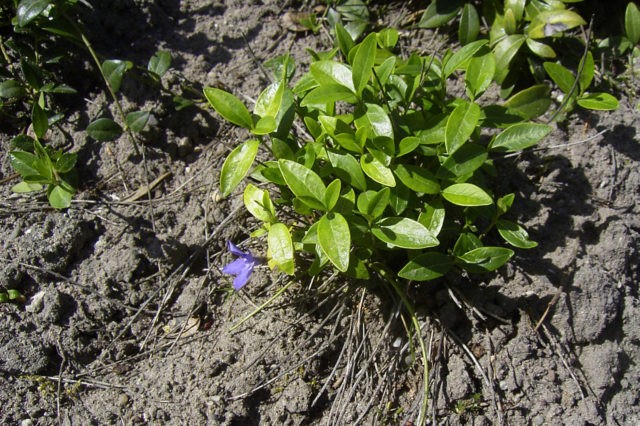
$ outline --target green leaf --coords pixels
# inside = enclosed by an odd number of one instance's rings
[[[554,50],[547,44],[534,40],[528,37],[526,40],[527,47],[536,55],[543,58],[547,59],[551,59],[557,56]]]
[[[584,64],[582,67],[582,71],[578,78],[579,83],[580,95],[582,95],[590,86],[594,76],[595,72],[595,66],[593,56],[591,52],[587,50],[587,53],[583,60],[584,60]]]
[[[147,111],[135,111],[127,114],[125,118],[125,122],[128,128],[135,133],[142,132],[146,126],[148,122],[151,114]]]
[[[322,180],[315,172],[303,165],[293,161],[282,159],[277,161],[282,175],[293,194],[301,200],[305,204],[314,209],[325,210],[324,202],[326,193],[326,188]]]
[[[265,135],[270,133],[276,130],[277,126],[276,120],[270,116],[266,116],[259,119],[255,125],[251,132],[256,135]]]
[[[102,65],[102,70],[104,75],[107,82],[114,92],[118,92],[121,86],[122,80],[126,71],[132,67],[132,63],[128,61],[118,60],[105,60]]]
[[[477,40],[466,45],[456,52],[448,59],[444,65],[443,74],[443,78],[445,78],[452,74],[455,70],[459,68],[463,68],[466,64],[483,46],[487,44],[488,40]]]
[[[32,153],[20,151],[11,151],[9,155],[11,165],[15,171],[19,173],[23,178],[30,176],[39,175],[38,171],[35,167],[35,163],[38,157]]]
[[[548,86],[544,84],[541,84],[532,86],[517,93],[510,97],[503,105],[507,107],[509,112],[516,114],[525,120],[529,120],[543,115],[548,109],[551,104],[550,91]]]
[[[414,220],[403,217],[388,217],[380,220],[375,223],[371,231],[375,237],[393,247],[398,247],[410,249],[419,249],[437,246],[439,242],[424,225]]]
[[[525,41],[525,36],[521,34],[513,34],[502,39],[494,48],[494,52],[496,59],[496,72],[495,79],[498,83],[502,83],[511,69],[510,64],[513,59]]]
[[[223,198],[231,194],[231,193],[247,174],[251,167],[257,154],[260,142],[254,139],[245,142],[238,146],[228,155],[223,164],[220,177],[220,187]]]
[[[628,2],[625,13],[625,35],[629,40],[631,44],[636,45],[640,42],[640,11],[634,2]]]
[[[111,119],[107,118],[99,118],[91,123],[87,126],[86,130],[89,136],[98,141],[109,141],[118,138],[122,134],[122,130],[121,126]]]
[[[52,0],[21,0],[18,6],[17,13],[16,12],[18,26],[22,27],[26,25],[45,11],[52,2]]]
[[[619,104],[618,100],[613,96],[607,93],[590,93],[585,95],[584,95],[577,99],[577,103],[582,107],[587,109],[596,110],[614,110],[618,108]]]
[[[501,247],[480,247],[470,251],[459,257],[463,262],[470,264],[469,270],[472,272],[488,272],[493,271],[508,262],[508,261],[514,254],[513,250]]]
[[[381,47],[389,49],[393,49],[396,45],[398,41],[399,37],[399,33],[397,29],[393,28],[385,28],[377,33],[377,40]]]
[[[480,22],[478,12],[472,3],[465,3],[461,14],[458,35],[461,44],[465,45],[476,40],[480,30]]]
[[[426,194],[435,194],[439,193],[441,188],[434,175],[430,171],[423,167],[410,165],[398,164],[393,170],[394,173],[403,184],[410,189],[416,192]]]
[[[385,187],[379,191],[365,191],[360,194],[357,199],[357,205],[358,211],[367,216],[372,220],[376,219],[382,215],[389,204],[391,190],[387,187]]]
[[[334,84],[319,86],[307,93],[300,104],[303,107],[318,105],[333,105],[338,101],[343,101],[349,103],[355,103],[357,99],[353,92],[342,85]]]
[[[369,152],[360,157],[360,164],[363,172],[373,180],[383,185],[390,187],[394,187],[397,185],[391,169],[387,167],[371,155]]]
[[[436,252],[426,252],[412,259],[398,272],[398,276],[405,279],[416,281],[429,281],[440,277],[444,275],[450,270],[454,263],[450,256]]]
[[[506,152],[517,152],[532,146],[536,144],[550,133],[553,129],[551,126],[533,123],[518,123],[508,127],[502,132],[495,136],[490,146],[491,151]]]
[[[351,237],[349,227],[345,218],[340,213],[327,213],[319,220],[317,232],[318,243],[322,251],[336,268],[342,272],[346,272],[349,266],[351,242]]]
[[[42,138],[45,134],[49,127],[48,118],[47,113],[39,106],[38,102],[34,102],[32,110],[32,123],[34,132],[37,138]]]
[[[236,97],[232,94],[217,88],[206,87],[203,92],[210,105],[225,119],[230,122],[244,128],[249,129],[253,129],[253,120],[250,113],[244,104]]]
[[[27,183],[29,182],[22,181],[17,184],[13,186],[12,185],[11,191],[15,193],[28,193],[42,190],[43,186],[42,184],[36,183]]]
[[[387,113],[380,105],[367,103],[365,104],[366,112],[355,120],[355,123],[358,129],[368,127],[372,130],[372,134],[370,135],[372,138],[379,137],[384,137],[393,140],[394,138],[393,125]]]
[[[310,71],[313,76],[320,85],[331,85],[336,83],[345,87],[354,93],[356,92],[353,83],[352,70],[347,66],[339,62],[328,60],[322,60],[311,63]]]
[[[25,58],[20,58],[20,67],[25,79],[31,88],[35,89],[36,91],[40,91],[42,87],[43,83],[43,72],[37,65],[33,63],[29,60]]]
[[[282,105],[283,97],[286,85],[283,79],[267,86],[261,93],[256,102],[253,112],[260,117],[273,117],[274,119],[277,117]]]
[[[457,184],[454,184],[446,188],[442,192],[442,196],[448,201],[456,205],[463,206],[478,206],[491,205],[493,202],[491,196],[478,186],[468,183],[461,183]]]
[[[418,24],[418,27],[423,28],[436,28],[445,24],[455,17],[459,10],[461,1],[455,0],[433,0],[426,9],[421,18]]]
[[[147,67],[148,71],[152,72],[159,77],[161,77],[167,72],[170,67],[172,58],[170,52],[166,51],[158,51],[151,57],[148,63]]]
[[[527,249],[536,247],[537,243],[530,240],[527,231],[519,225],[513,222],[501,219],[500,219],[495,223],[499,233],[507,243],[519,248]]]
[[[55,164],[55,168],[57,172],[62,174],[70,172],[74,167],[77,161],[77,153],[63,153],[57,160]]]
[[[4,99],[13,98],[20,98],[24,96],[26,92],[22,85],[18,81],[11,79],[4,81],[0,83],[0,98],[6,98]]]
[[[342,54],[346,59],[348,56],[350,51],[355,45],[354,41],[349,33],[347,32],[342,24],[338,22],[335,26],[335,30],[336,40]]]
[[[63,187],[59,185],[51,185],[47,191],[47,197],[50,205],[57,209],[62,209],[67,208],[70,206],[74,193]]]
[[[276,220],[276,215],[274,206],[270,198],[268,191],[258,188],[252,184],[248,184],[244,191],[243,198],[244,204],[247,210],[251,214],[257,219],[267,223],[274,223]]]
[[[457,106],[453,111],[447,120],[445,132],[445,143],[448,154],[452,154],[465,143],[470,138],[479,122],[481,115],[481,109],[476,103],[464,102]]]
[[[471,93],[473,98],[480,96],[489,86],[493,78],[495,72],[496,64],[495,58],[492,52],[487,53],[479,56],[475,56],[470,59],[465,76],[465,80],[467,88]]]
[[[446,211],[441,200],[437,199],[425,205],[425,210],[421,212],[417,221],[424,225],[434,236],[438,236],[443,226],[446,215]]]
[[[499,198],[496,203],[497,209],[497,216],[500,216],[506,213],[511,207],[515,198],[515,194],[514,193],[510,193],[500,198]]]
[[[356,94],[360,96],[372,76],[375,57],[376,57],[377,37],[375,33],[371,33],[359,44],[353,61],[352,72],[353,85],[355,89]]]
[[[279,269],[289,275],[293,275],[295,269],[294,254],[294,250],[291,235],[287,226],[282,223],[274,223],[269,227],[268,240],[268,249],[272,261],[277,265]]]
[[[586,25],[586,21],[579,15],[577,13],[570,10],[559,10],[549,10],[538,13],[528,26],[526,31],[528,36],[535,39],[552,36],[557,33],[574,28],[581,25]]]
[[[325,195],[324,204],[327,211],[332,211],[335,207],[340,197],[341,185],[341,181],[338,179],[336,179],[327,186]]]
[[[561,65],[556,63],[550,62],[544,62],[543,64],[544,68],[547,73],[560,89],[566,94],[570,92],[573,86],[575,80],[575,76],[568,69]]]
[[[480,145],[472,143],[464,145],[453,154],[448,157],[442,164],[436,175],[438,178],[454,179],[466,175],[470,175],[484,164],[488,157],[486,148]]]
[[[361,191],[365,191],[367,187],[366,179],[358,161],[351,154],[339,152],[331,150],[327,150],[327,155],[336,175],[346,183]]]

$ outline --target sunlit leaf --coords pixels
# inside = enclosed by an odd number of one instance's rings
[[[403,217],[388,217],[380,220],[375,223],[371,231],[375,237],[391,246],[412,249],[417,249],[437,246],[439,242],[424,225],[414,220]]]
[[[451,154],[463,145],[470,138],[479,122],[481,114],[480,108],[476,103],[464,102],[457,106],[453,111],[447,120],[445,134],[445,143],[448,154]]]
[[[450,270],[454,263],[450,256],[436,252],[427,252],[413,258],[398,272],[398,276],[405,279],[416,281],[429,281],[440,277],[444,275]]]
[[[476,40],[480,30],[480,21],[478,13],[472,3],[465,3],[461,14],[458,35],[461,44],[465,45]]]
[[[359,44],[354,59],[352,67],[352,72],[353,84],[356,93],[359,97],[372,76],[376,50],[377,46],[377,37],[375,33],[371,33]]]
[[[317,233],[318,243],[324,253],[339,271],[346,272],[349,266],[351,242],[351,236],[348,223],[344,217],[338,213],[327,213],[319,220]]]
[[[375,181],[383,185],[390,187],[396,187],[396,182],[391,169],[387,167],[371,155],[368,153],[361,156],[360,161],[361,167],[365,174]]]
[[[271,259],[278,267],[282,271],[289,275],[293,275],[295,269],[294,254],[294,250],[291,235],[287,226],[282,223],[274,223],[269,227],[268,240],[268,248]]]
[[[582,107],[587,109],[596,110],[614,110],[618,108],[619,104],[618,100],[613,96],[607,93],[589,93],[578,98],[577,103]]]
[[[148,122],[151,114],[147,111],[135,111],[127,114],[125,118],[125,122],[128,128],[135,133],[142,132],[146,126]]]
[[[172,58],[171,57],[171,53],[167,51],[158,51],[151,57],[148,63],[147,67],[148,71],[152,72],[159,77],[161,77],[167,72],[170,67]]]
[[[492,151],[507,152],[517,152],[532,146],[536,144],[551,132],[553,128],[547,125],[534,123],[518,123],[508,127],[494,138],[490,146]]]
[[[312,208],[320,210],[325,210],[324,202],[326,193],[326,188],[322,180],[315,172],[303,165],[293,161],[281,159],[278,163],[280,170],[289,189],[303,202]]]
[[[48,6],[52,3],[52,0],[21,0],[18,5],[17,14],[17,21],[19,26],[24,26],[36,18],[46,10]]]
[[[519,225],[513,222],[501,219],[496,222],[496,226],[500,234],[506,242],[516,247],[526,249],[533,248],[537,246],[536,242],[530,240],[527,231]]]
[[[508,108],[508,111],[516,114],[522,118],[528,120],[543,115],[548,109],[551,104],[550,91],[549,87],[544,84],[541,84],[532,86],[517,93],[510,97],[503,105]]]
[[[247,129],[253,129],[253,121],[250,113],[244,104],[236,97],[230,93],[217,88],[208,87],[204,89],[204,94],[209,103],[223,118],[232,123]]]
[[[636,45],[640,42],[640,11],[634,2],[630,1],[627,5],[625,12],[625,34],[627,38],[631,44]]]
[[[506,263],[514,254],[513,250],[501,247],[480,247],[470,251],[459,257],[463,262],[468,264],[463,266],[473,272],[488,272],[493,271]]]
[[[478,206],[491,205],[493,202],[491,196],[478,186],[468,183],[460,183],[458,184],[454,184],[446,188],[442,191],[442,195],[447,201],[460,206]]]
[[[264,222],[269,223],[275,222],[276,218],[275,209],[270,197],[268,191],[259,188],[249,183],[244,190],[243,199],[246,210],[256,218]]]
[[[228,155],[223,164],[220,177],[220,187],[222,196],[226,197],[233,191],[246,175],[249,171],[253,163],[259,148],[260,142],[254,139],[246,141],[237,147]]]

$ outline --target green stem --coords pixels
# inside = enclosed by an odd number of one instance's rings
[[[383,265],[379,263],[375,263],[371,266],[386,280],[391,284],[394,290],[407,310],[411,319],[411,322],[415,330],[419,344],[421,349],[423,365],[423,399],[418,418],[417,424],[425,424],[428,405],[428,393],[429,387],[428,376],[429,372],[428,367],[428,354],[424,340],[421,335],[421,328],[413,306],[398,283],[394,278],[391,272]]]

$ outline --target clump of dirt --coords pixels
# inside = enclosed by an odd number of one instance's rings
[[[244,241],[256,225],[244,214],[238,196],[222,200],[216,190],[219,170],[226,154],[247,136],[195,106],[177,112],[169,98],[128,79],[122,91],[127,108],[152,110],[155,120],[145,139],[146,169],[126,138],[105,144],[89,140],[82,129],[70,129],[84,184],[73,206],[63,213],[49,209],[43,198],[29,199],[10,194],[11,180],[0,185],[1,287],[18,289],[28,298],[25,305],[0,304],[0,422],[4,424],[132,424],[399,424],[415,420],[422,390],[421,365],[413,357],[399,313],[400,305],[389,291],[375,283],[357,285],[331,277],[296,283],[268,308],[235,327],[286,283],[263,266],[242,293],[229,292],[230,281],[219,269],[231,259],[224,246],[229,239],[262,256],[265,248]],[[417,285],[408,290],[422,302],[418,309],[429,350],[429,419],[435,424],[640,424],[639,316],[638,277],[640,158],[637,111],[623,97],[620,109],[610,113],[577,113],[533,151],[516,158],[496,160],[503,192],[516,192],[515,211],[540,246],[521,252],[498,274]],[[196,86],[221,86],[249,100],[255,99],[268,81],[257,64],[287,51],[302,65],[308,61],[305,49],[329,49],[331,41],[325,33],[287,31],[281,17],[296,6],[286,1],[122,0],[97,4],[83,17],[98,50],[110,57],[129,59],[143,65],[157,49],[170,51],[175,61],[165,82],[177,89],[184,80]],[[85,124],[103,113],[107,101],[93,76],[81,83],[95,92],[74,121]],[[432,32],[401,30],[404,45],[432,46]],[[161,177],[148,200],[125,201],[136,190]],[[403,23],[405,6],[393,4],[384,19]],[[5,155],[0,167],[0,179],[12,174]],[[7,153],[11,135],[0,132],[0,147]]]

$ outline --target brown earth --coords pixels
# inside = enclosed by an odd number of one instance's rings
[[[49,210],[43,198],[25,198],[11,194],[12,181],[0,185],[0,285],[20,290],[28,299],[26,305],[0,304],[0,424],[8,424],[410,424],[416,421],[422,387],[421,361],[414,361],[398,314],[400,305],[383,285],[349,283],[333,277],[300,282],[258,314],[232,330],[233,326],[272,296],[286,281],[263,266],[242,292],[229,291],[231,281],[218,270],[231,259],[224,246],[230,239],[264,256],[260,240],[245,241],[256,225],[243,211],[239,196],[221,200],[215,188],[224,156],[246,136],[207,110],[193,107],[176,112],[169,97],[128,79],[122,90],[126,107],[152,110],[156,121],[145,137],[146,168],[125,137],[111,143],[97,143],[78,130],[105,112],[106,99],[97,78],[70,76],[91,95],[71,120],[70,135],[53,134],[52,144],[70,143],[78,154],[82,184],[76,202],[65,212]],[[620,109],[610,113],[576,113],[540,144],[540,149],[495,163],[502,174],[499,193],[516,192],[515,212],[540,246],[517,256],[496,274],[412,285],[408,293],[420,302],[418,313],[429,348],[429,419],[437,424],[640,424],[640,309],[638,286],[640,157],[637,107],[623,95]],[[331,44],[328,33],[296,33],[283,27],[285,11],[312,8],[284,1],[120,0],[99,4],[83,18],[99,52],[143,64],[157,49],[170,50],[175,61],[165,83],[177,89],[184,80],[199,90],[204,86],[224,87],[251,102],[268,82],[257,63],[289,51],[301,65],[308,61],[305,49],[323,50]],[[425,30],[401,30],[401,44],[429,51],[435,35]],[[392,3],[380,23],[397,24],[416,8]],[[130,194],[162,176],[151,192],[153,200],[125,201]],[[5,154],[0,165],[0,179],[13,174]],[[11,135],[0,132],[2,152],[7,152]]]

